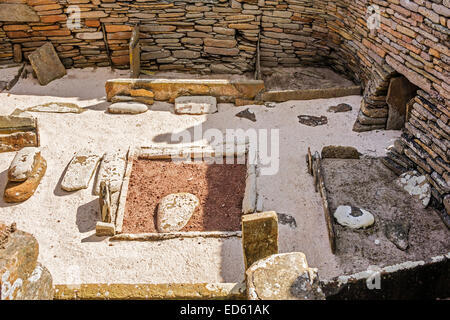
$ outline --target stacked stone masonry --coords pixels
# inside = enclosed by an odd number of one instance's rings
[[[328,66],[349,76],[364,86],[364,95],[359,115],[354,127],[355,132],[385,128],[388,114],[386,98],[391,78],[402,75],[420,89],[410,105],[410,121],[406,126],[403,140],[408,141],[404,154],[398,154],[396,159],[426,171],[433,186],[435,198],[440,201],[449,193],[449,139],[450,63],[449,34],[450,22],[450,0],[194,0],[0,0],[0,63],[27,57],[36,48],[51,40],[65,67],[109,66],[109,62],[102,27],[103,23],[112,62],[116,68],[129,68],[129,42],[134,24],[140,24],[141,68],[145,70],[177,70],[196,73],[241,73],[254,70],[259,43],[260,62],[263,67],[287,67],[301,65]],[[80,7],[81,28],[69,29],[68,23],[74,22],[70,17],[71,5]],[[379,9],[380,25],[374,30],[369,30],[368,21],[377,11],[370,8]],[[4,15],[7,6],[16,6],[14,14]],[[27,10],[17,9],[19,5],[27,6]]]

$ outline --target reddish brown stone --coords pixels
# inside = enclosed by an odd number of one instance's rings
[[[9,203],[13,203],[22,202],[28,199],[33,195],[46,171],[47,166],[46,161],[43,157],[39,155],[35,166],[29,178],[23,182],[8,182],[5,188],[4,197],[4,201]]]

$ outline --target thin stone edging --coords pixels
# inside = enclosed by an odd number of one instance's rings
[[[217,231],[211,231],[207,232],[201,231],[194,231],[192,232],[181,232],[159,233],[143,233],[133,234],[127,233],[117,234],[109,239],[111,241],[153,241],[168,240],[178,238],[194,238],[198,237],[203,238],[226,238],[235,237],[242,238],[242,232],[240,231],[227,232]]]

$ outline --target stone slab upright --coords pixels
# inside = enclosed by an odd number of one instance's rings
[[[261,212],[242,216],[242,240],[244,255],[244,261],[246,270],[255,262],[259,260],[278,253],[278,218],[276,212],[272,211],[268,212]]]

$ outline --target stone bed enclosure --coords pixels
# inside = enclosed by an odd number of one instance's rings
[[[140,66],[143,71],[172,70],[195,73],[217,73],[238,74],[255,71],[260,63],[261,67],[327,66],[348,76],[363,86],[364,90],[360,113],[354,127],[355,132],[386,128],[389,107],[386,99],[392,79],[404,76],[408,81],[392,83],[392,93],[403,87],[413,97],[407,105],[409,119],[397,150],[389,153],[386,163],[394,170],[401,171],[413,167],[426,174],[433,187],[433,196],[438,205],[449,204],[449,143],[450,54],[448,45],[450,6],[449,0],[394,0],[369,2],[361,0],[306,1],[302,0],[277,1],[249,0],[173,1],[67,0],[0,0],[0,62],[26,60],[32,51],[49,41],[54,45],[59,56],[66,68],[112,65],[117,68],[129,68],[129,44],[133,27],[139,25]],[[367,24],[379,8],[380,27],[370,31]],[[68,29],[74,22],[72,5],[80,9],[80,26]],[[412,83],[419,91],[411,90]]]

